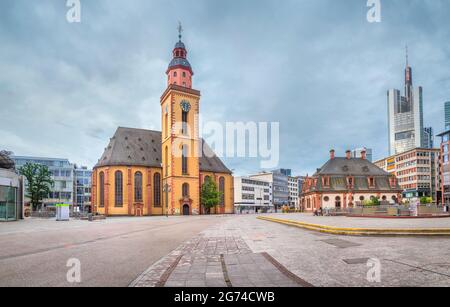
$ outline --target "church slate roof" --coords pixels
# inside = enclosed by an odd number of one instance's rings
[[[193,70],[192,69],[191,65],[187,59],[181,58],[173,58],[170,63],[168,69],[173,68],[171,67],[182,66],[188,68],[188,69]]]
[[[111,139],[102,156],[95,167],[95,168],[107,166],[133,166],[161,168],[162,158],[161,148],[162,138],[161,132],[141,129],[119,127]],[[224,164],[214,153],[206,142],[202,139],[203,149],[203,154],[199,160],[200,171],[207,172],[227,173],[231,174],[231,172]]]

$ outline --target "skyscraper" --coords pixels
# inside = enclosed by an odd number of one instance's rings
[[[413,88],[412,68],[408,64],[408,51],[406,56],[405,85],[404,96],[401,95],[400,90],[392,89],[388,90],[388,108],[389,144],[390,154],[395,155],[419,147],[425,147],[423,140],[424,131],[423,124],[423,91],[422,87]]]
[[[450,101],[449,101],[445,103],[445,125],[446,129],[450,129]]]
[[[424,128],[423,141],[423,145],[425,146],[421,146],[424,148],[431,149],[434,147],[434,139],[433,128],[431,127],[426,127]]]

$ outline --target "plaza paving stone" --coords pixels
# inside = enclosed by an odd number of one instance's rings
[[[251,251],[241,236],[236,236],[225,231],[219,226],[210,228],[194,238],[183,244],[174,251],[144,272],[131,286],[138,287],[156,287],[160,286],[171,287],[251,287],[300,287],[299,283],[284,274],[261,254],[256,254]],[[176,262],[176,267],[166,280],[163,276]],[[177,264],[176,261],[180,255],[183,255]]]
[[[324,234],[256,219],[254,215],[246,216],[234,216],[224,219],[222,223],[210,227],[147,270],[133,285],[142,287],[155,286],[158,279],[177,256],[183,255],[172,275],[169,277],[165,286],[184,286],[191,287],[218,286],[223,287],[227,286],[224,273],[221,267],[221,253],[226,267],[226,274],[233,287],[258,287],[301,286],[285,275],[262,255],[267,253],[293,274],[315,286],[437,286],[450,287],[450,238],[392,237],[349,237]],[[326,220],[327,224],[331,223],[336,226],[349,227],[447,227],[448,219],[414,220],[349,219],[344,217],[320,218],[304,215],[288,215],[288,217],[316,223]],[[374,259],[380,262],[380,282],[371,282],[366,278],[369,268],[365,259]],[[282,215],[271,215],[278,217]]]

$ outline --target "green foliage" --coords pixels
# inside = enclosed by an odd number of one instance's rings
[[[430,197],[423,197],[421,198],[420,199],[420,204],[425,205],[427,204],[431,204],[432,202],[432,198]]]
[[[216,183],[209,178],[207,178],[207,179],[203,185],[201,191],[201,202],[205,209],[209,212],[211,208],[213,208],[217,206],[220,202],[221,197],[221,193],[218,191]]]
[[[33,210],[35,210],[42,205],[42,200],[48,196],[54,183],[51,177],[51,174],[47,166],[38,164],[27,163],[19,169],[19,173],[26,178],[27,184],[27,197],[30,198]]]
[[[381,204],[379,199],[375,197],[371,197],[371,199],[370,200],[366,200],[363,202],[363,206],[370,207],[376,206],[380,206],[380,204]]]
[[[373,206],[378,206],[380,205],[380,201],[379,199],[375,197],[371,197],[371,201]]]

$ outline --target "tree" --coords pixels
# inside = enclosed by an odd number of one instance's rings
[[[201,189],[201,203],[204,207],[208,214],[212,208],[216,207],[220,202],[221,194],[218,190],[216,183],[209,178],[207,178]]]
[[[24,166],[19,169],[19,173],[24,176],[27,182],[27,192],[26,196],[31,199],[32,210],[36,211],[37,209],[42,207],[42,200],[48,196],[54,184],[51,174],[47,166],[43,165],[30,163],[26,163]]]
[[[371,201],[373,206],[378,206],[380,205],[380,201],[379,198],[375,197],[371,197]]]

